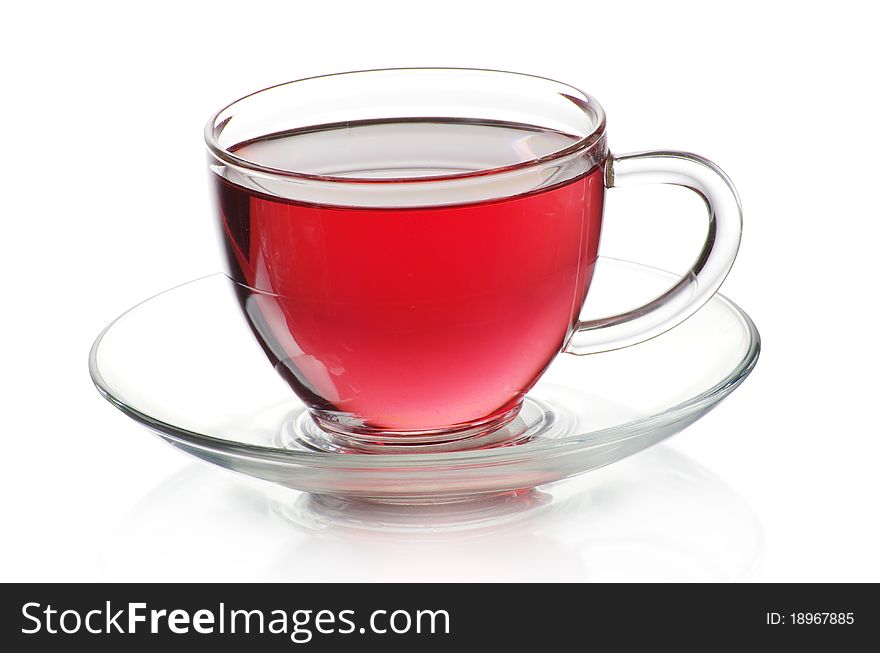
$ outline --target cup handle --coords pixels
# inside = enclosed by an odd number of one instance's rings
[[[564,351],[578,355],[584,355],[622,348],[642,342],[668,331],[690,317],[715,294],[731,269],[740,244],[742,225],[741,204],[732,182],[717,165],[695,154],[673,151],[653,151],[608,157],[605,164],[605,187],[612,188],[641,184],[668,184],[682,186],[695,192],[704,200],[708,209],[709,227],[705,245],[689,271],[671,288],[645,305],[614,316],[579,322]]]

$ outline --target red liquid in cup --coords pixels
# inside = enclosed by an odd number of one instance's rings
[[[352,427],[398,431],[420,431],[456,428],[513,410],[567,341],[587,292],[597,254],[603,203],[603,175],[600,167],[571,179],[530,193],[471,204],[417,208],[340,208],[280,199],[213,176],[231,277],[242,285],[239,295],[253,330],[276,368],[316,414]],[[242,147],[237,154],[270,165],[286,157],[285,148],[298,157],[296,137],[276,138]],[[467,124],[460,135],[462,152],[480,142],[474,132],[503,128]],[[484,141],[522,143],[525,131],[506,127]],[[468,154],[468,160],[494,161],[488,152]],[[344,140],[335,151],[344,155]]]

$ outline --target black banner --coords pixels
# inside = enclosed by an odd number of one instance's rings
[[[7,651],[53,651],[81,645],[92,651],[119,651],[130,645],[156,645],[164,652],[206,647],[219,651],[253,645],[257,651],[340,650],[362,646],[394,650],[444,650],[459,644],[544,648],[612,644],[628,650],[651,640],[661,647],[712,649],[717,645],[757,644],[840,646],[873,642],[879,633],[877,585],[811,584],[773,585],[668,585],[498,584],[494,585],[408,584],[11,584],[2,586],[0,645]]]

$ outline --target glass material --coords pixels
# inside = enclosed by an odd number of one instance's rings
[[[758,332],[746,314],[719,294],[683,324],[653,339],[628,348],[587,356],[559,355],[529,394],[520,416],[477,450],[445,451],[434,445],[384,453],[339,453],[333,441],[309,429],[306,408],[264,358],[239,307],[236,284],[223,275],[215,275],[172,289],[135,307],[112,323],[96,340],[89,359],[92,378],[103,395],[126,414],[175,446],[210,463],[290,487],[322,494],[397,502],[438,502],[459,500],[546,484],[611,463],[662,440],[697,420],[734,390],[755,366],[760,348]],[[677,275],[631,263],[599,257],[584,321],[646,300],[667,288]]]
[[[590,95],[552,80],[514,73],[464,69],[395,69],[338,74],[292,82],[256,92],[219,111],[205,128],[219,234],[243,314],[271,364],[306,405],[328,441],[339,450],[372,451],[380,445],[481,447],[486,437],[539,414],[523,400],[559,352],[592,353],[628,346],[663,333],[691,315],[717,291],[736,255],[741,225],[739,204],[730,181],[714,165],[692,154],[661,152],[614,157],[607,153],[604,111]],[[588,321],[578,320],[590,287],[597,255],[605,188],[640,183],[671,183],[691,188],[706,200],[710,224],[707,243],[688,273],[645,305]]]

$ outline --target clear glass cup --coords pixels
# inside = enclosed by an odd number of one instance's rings
[[[305,79],[265,89],[234,102],[213,116],[205,130],[212,186],[228,274],[236,283],[242,313],[271,363],[303,401],[326,437],[351,449],[458,442],[465,448],[516,419],[525,397],[558,353],[587,354],[630,346],[665,332],[690,316],[715,294],[734,262],[740,239],[742,210],[731,182],[717,166],[696,155],[668,150],[615,156],[607,151],[604,110],[592,97],[570,86],[544,78],[499,71],[430,68],[363,71]],[[605,189],[644,183],[674,184],[689,188],[705,199],[709,220],[708,237],[689,272],[652,301],[621,314],[588,321],[580,320],[598,253]]]

